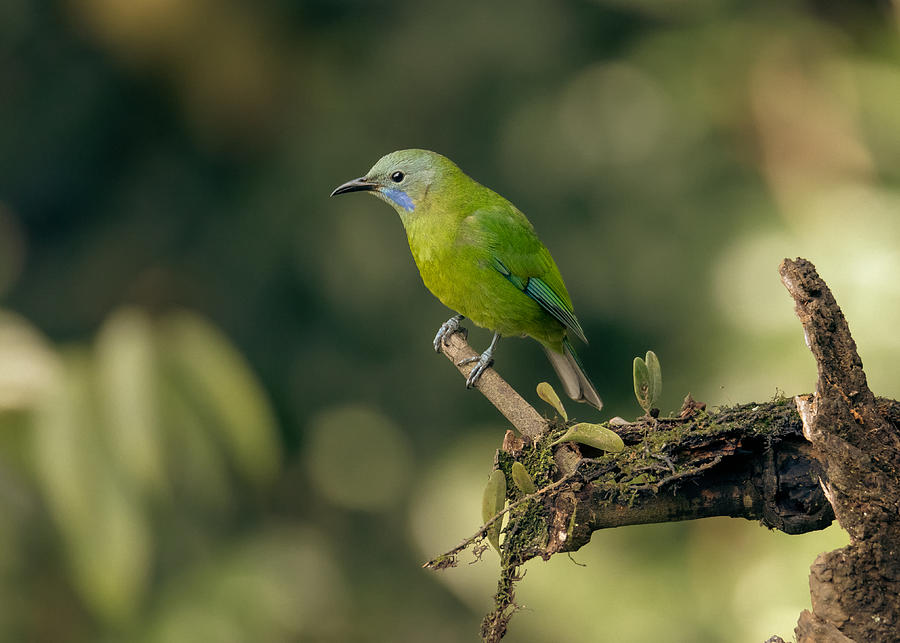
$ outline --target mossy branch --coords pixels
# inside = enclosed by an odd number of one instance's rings
[[[459,545],[423,564],[422,567],[428,569],[444,569],[448,567],[455,567],[458,563],[458,554],[485,537],[489,528],[499,520],[503,520],[503,516],[529,501],[543,497],[568,482],[574,477],[573,473],[511,503],[478,528],[476,532],[462,541]]]
[[[743,517],[792,534],[825,528],[834,517],[817,480],[818,471],[802,429],[802,420],[789,398],[709,411],[689,397],[677,417],[657,418],[645,416],[630,424],[609,425],[624,441],[627,449],[621,454],[605,454],[567,443],[556,450],[557,480],[533,494],[552,505],[551,493],[567,482],[565,489],[575,493],[572,521],[574,533],[556,534],[557,541],[549,545],[554,551],[574,551],[588,541],[593,530],[626,525],[684,520],[715,516]],[[476,386],[526,438],[505,441],[504,450],[512,455],[546,435],[549,423],[492,369],[488,368]],[[513,507],[515,503],[453,549],[424,564],[431,569],[454,564],[456,555],[482,537],[488,527]],[[454,364],[476,354],[460,332],[451,336],[443,352]],[[465,377],[471,365],[457,367]],[[532,551],[532,555],[548,556],[548,551]],[[564,460],[572,463],[564,470],[558,464]]]
[[[576,550],[589,541],[593,531],[626,525],[677,521],[716,516],[742,517],[794,535],[824,528],[833,521],[833,513],[818,482],[818,470],[802,431],[802,420],[790,400],[785,398],[707,411],[687,397],[682,415],[676,418],[645,418],[625,426],[615,427],[627,445],[623,453],[582,460],[578,467],[583,485],[573,488],[576,499],[573,531],[567,536],[565,550]]]

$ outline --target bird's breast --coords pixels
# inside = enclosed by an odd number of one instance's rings
[[[555,340],[563,336],[563,327],[530,298],[493,267],[491,249],[473,239],[459,237],[459,226],[448,225],[446,221],[421,219],[405,221],[411,251],[425,286],[447,307],[463,315],[479,326],[510,336],[529,335],[543,341],[551,336]]]

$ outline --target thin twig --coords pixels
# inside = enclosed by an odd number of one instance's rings
[[[664,454],[659,454],[649,453],[650,457],[663,461],[670,471],[674,474],[676,473],[676,468],[671,458]]]
[[[690,468],[678,473],[663,478],[656,483],[640,485],[633,488],[635,490],[651,490],[657,493],[661,487],[667,484],[679,479],[696,475],[696,474],[709,469],[722,462],[722,455],[717,455],[714,459],[697,467]]]
[[[577,472],[573,472],[548,485],[511,503],[504,509],[499,512],[486,522],[472,535],[462,541],[459,545],[422,565],[425,569],[440,569],[449,566],[454,565],[440,562],[455,556],[465,549],[477,539],[484,536],[489,528],[504,515],[527,501],[540,497],[557,488],[574,478]]]

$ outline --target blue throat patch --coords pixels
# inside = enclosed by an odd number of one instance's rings
[[[382,188],[382,193],[400,207],[409,212],[413,211],[415,209],[415,205],[409,196],[402,190],[394,188]]]

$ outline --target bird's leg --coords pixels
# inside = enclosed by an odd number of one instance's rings
[[[467,331],[460,326],[460,322],[464,319],[463,315],[457,314],[452,317],[440,327],[433,341],[434,350],[440,353],[442,342],[445,346],[449,341],[449,337],[456,332],[462,332],[467,338]]]
[[[473,362],[477,362],[475,366],[469,373],[466,383],[466,388],[472,388],[480,378],[482,374],[493,362],[493,354],[501,335],[496,331],[488,348],[479,356],[467,358],[458,362],[458,366]]]

